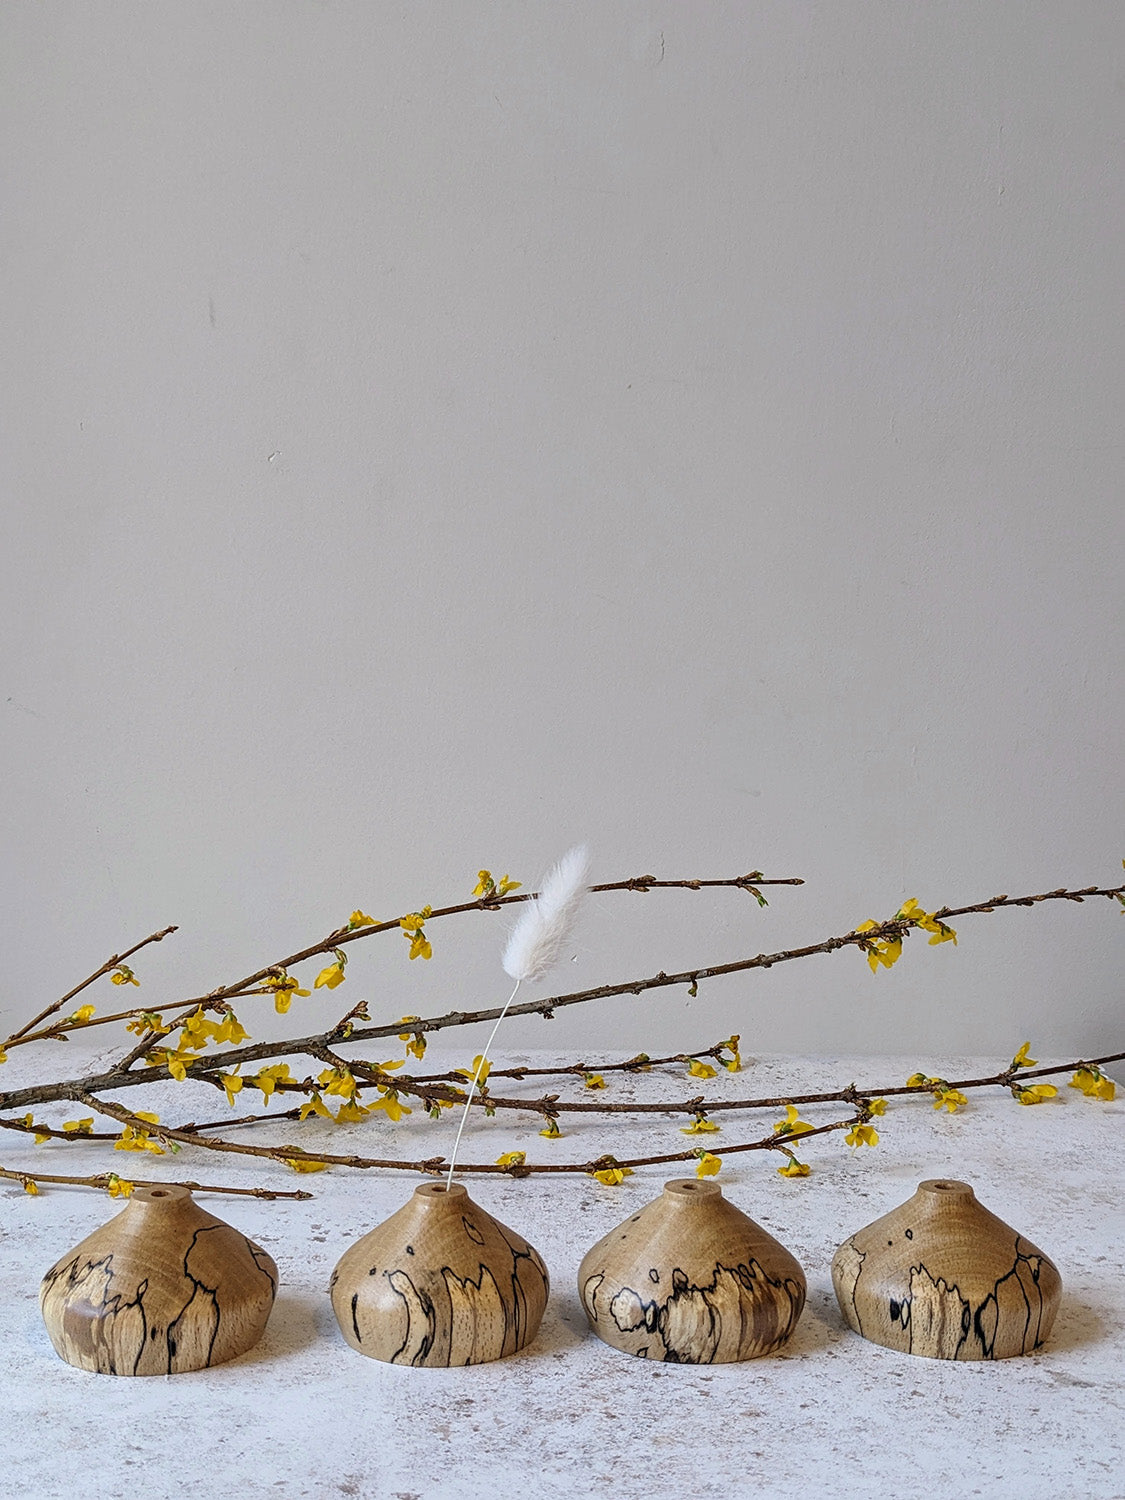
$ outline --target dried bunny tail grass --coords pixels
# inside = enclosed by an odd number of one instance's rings
[[[446,1180],[447,1187],[452,1184],[461,1140],[475,1091],[498,1030],[523,982],[540,979],[558,962],[564,945],[572,930],[584,896],[589,867],[589,852],[585,846],[577,846],[566,853],[543,880],[537,898],[527,902],[508,938],[502,957],[503,968],[516,983],[493,1026],[470,1083],[454,1144]]]
[[[502,956],[503,969],[517,982],[533,981],[544,977],[559,961],[563,947],[572,930],[585,894],[590,862],[589,851],[585,846],[577,846],[566,853],[544,879],[536,899],[526,903],[510,934]]]

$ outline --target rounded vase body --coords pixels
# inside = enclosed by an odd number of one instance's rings
[[[120,1375],[166,1375],[201,1369],[233,1359],[255,1345],[264,1331],[277,1288],[277,1267],[269,1255],[230,1225],[199,1208],[185,1187],[137,1187],[123,1211],[84,1240],[49,1271],[40,1286],[40,1308],[52,1343],[63,1360],[84,1370]]]
[[[1059,1271],[1045,1254],[981,1205],[969,1184],[948,1180],[923,1181],[912,1199],[853,1235],[837,1250],[832,1263],[833,1284],[844,1318],[855,1331],[874,1343],[915,1355],[954,1360],[1000,1359],[1027,1353],[1044,1343],[1053,1322],[1062,1290]]]
[[[476,1205],[461,1184],[428,1183],[418,1186],[407,1204],[347,1250],[332,1273],[331,1296],[338,1323],[348,1343],[362,1354],[387,1362],[418,1367],[449,1367],[483,1363],[512,1355],[527,1345],[537,1333],[548,1296],[549,1276],[540,1256],[527,1242]]]
[[[584,1257],[578,1273],[578,1291],[592,1330],[609,1345],[637,1357],[691,1364],[744,1361],[774,1352],[790,1337],[804,1307],[806,1280],[798,1261],[764,1229],[723,1198],[718,1184],[687,1178],[666,1183],[663,1194],[602,1238]]]

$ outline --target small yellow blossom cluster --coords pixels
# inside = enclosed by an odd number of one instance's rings
[[[702,1148],[698,1148],[696,1152],[697,1159],[696,1176],[701,1179],[717,1175],[721,1169],[721,1157]]]
[[[502,1154],[496,1159],[497,1164],[507,1169],[520,1168],[526,1164],[526,1153],[522,1151],[511,1151]]]
[[[108,1173],[106,1184],[108,1195],[115,1198],[121,1197],[128,1198],[132,1195],[135,1189],[135,1184],[131,1181],[120,1177],[115,1173]]]
[[[707,1118],[703,1112],[699,1111],[695,1113],[692,1123],[685,1127],[681,1127],[681,1133],[692,1135],[696,1134],[717,1132],[721,1129],[719,1125]]]
[[[521,888],[522,882],[511,880],[506,873],[497,883],[488,869],[481,869],[478,873],[478,882],[472,893],[474,897],[481,898],[485,900],[495,897],[502,897],[513,891]]]
[[[733,1033],[730,1038],[719,1044],[720,1060],[723,1066],[730,1072],[737,1072],[741,1070],[741,1057],[739,1048],[740,1036]],[[722,1056],[723,1052],[730,1053],[729,1057]]]
[[[321,988],[334,989],[344,982],[347,956],[340,948],[333,950],[334,962],[323,969],[319,972],[314,982],[314,988]]]
[[[86,1117],[78,1120],[64,1122],[62,1129],[70,1135],[89,1135],[93,1133],[94,1117]]]
[[[88,1024],[95,1013],[95,1006],[91,1004],[86,1004],[75,1010],[67,1019],[67,1024],[79,1026]]]
[[[23,1116],[23,1125],[29,1130],[39,1130],[34,1119],[33,1114],[29,1112]],[[51,1139],[49,1131],[45,1133],[36,1133],[34,1142],[36,1145],[45,1143]]]
[[[1115,1082],[1094,1065],[1088,1065],[1078,1069],[1069,1081],[1069,1087],[1079,1089],[1085,1096],[1111,1102],[1115,1097]]]
[[[278,1014],[288,1013],[293,996],[308,997],[310,990],[301,988],[297,979],[281,969],[265,977],[261,982],[262,988],[273,992],[275,1009]]]
[[[155,1035],[166,1035],[172,1028],[163,1023],[161,1016],[157,1012],[149,1011],[144,1011],[126,1024],[126,1031],[141,1036],[151,1033]]]
[[[139,987],[140,983],[133,971],[127,964],[122,963],[118,965],[110,977],[112,983],[119,986],[129,984]]]
[[[408,1031],[399,1034],[399,1038],[406,1046],[407,1052],[420,1060],[424,1058],[427,1045],[427,1041],[424,1033],[420,1031]],[[419,1021],[420,1017],[413,1015],[401,1017],[401,1024]]]
[[[800,1117],[799,1109],[790,1103],[786,1108],[786,1115],[784,1119],[776,1122],[773,1127],[774,1133],[780,1137],[796,1137],[812,1131],[815,1127]],[[786,1149],[787,1162],[776,1170],[779,1174],[788,1177],[803,1177],[809,1175],[810,1169],[808,1165],[800,1162],[794,1153]]]
[[[688,1064],[688,1072],[690,1076],[702,1079],[709,1079],[717,1076],[717,1069],[713,1066],[697,1057],[692,1057]]]
[[[559,1128],[557,1119],[554,1115],[548,1114],[545,1118],[545,1124],[544,1128],[540,1130],[539,1134],[548,1139],[557,1139],[561,1138],[561,1132]]]
[[[599,1090],[606,1088],[604,1077],[600,1074],[593,1072],[583,1072],[583,1079],[584,1087],[589,1090]]]
[[[910,898],[899,909],[891,920],[897,922],[904,922],[931,933],[930,945],[951,941],[956,945],[957,939],[956,932],[933,913],[926,913],[915,898]],[[866,953],[869,965],[873,973],[878,971],[879,966],[890,969],[902,954],[902,934],[895,934],[884,940],[870,939],[861,945]],[[883,925],[870,919],[856,926],[855,932],[860,933],[870,932]]]
[[[854,1124],[845,1137],[845,1142],[850,1146],[855,1147],[864,1146],[873,1147],[878,1144],[879,1135],[875,1127],[868,1123],[861,1122]]]
[[[210,1021],[200,1005],[182,1024],[175,1051],[164,1047],[146,1055],[146,1061],[153,1066],[166,1065],[171,1077],[182,1082],[187,1077],[187,1070],[197,1059],[196,1054],[204,1050],[211,1040],[219,1043],[236,1045],[249,1039],[249,1035],[242,1026],[234,1012],[228,1009],[223,1014],[221,1021]]]
[[[156,1154],[165,1154],[165,1146],[151,1139],[149,1133],[141,1127],[126,1123],[121,1136],[114,1143],[114,1150],[147,1151]],[[139,1110],[135,1112],[138,1118],[152,1125],[159,1124],[159,1115]]]
[[[433,907],[427,904],[418,912],[408,914],[399,919],[399,926],[403,929],[404,935],[410,944],[408,957],[411,961],[419,957],[428,961],[432,956],[432,947],[424,932],[424,922],[432,915]]]
[[[347,931],[354,931],[365,927],[378,925],[377,920],[365,913],[361,909],[357,909],[352,912],[347,925]]]
[[[928,1088],[934,1095],[933,1109],[938,1110],[944,1108],[951,1114],[968,1104],[968,1098],[963,1092],[950,1086],[945,1080],[916,1072],[907,1079],[907,1086],[914,1088]]]
[[[1013,1095],[1021,1105],[1037,1105],[1057,1096],[1059,1090],[1053,1085],[1040,1083],[1024,1085],[1014,1080],[1010,1086]],[[1030,1042],[1024,1042],[1013,1058],[1010,1066],[1012,1070],[1036,1066],[1036,1060],[1030,1056]]]
[[[1022,1087],[1015,1083],[1011,1087],[1013,1095],[1021,1105],[1037,1105],[1057,1096],[1058,1090],[1054,1085],[1038,1083]]]
[[[606,1155],[598,1159],[591,1171],[587,1174],[606,1186],[617,1186],[621,1184],[626,1176],[633,1175],[633,1169],[620,1165],[614,1157]]]

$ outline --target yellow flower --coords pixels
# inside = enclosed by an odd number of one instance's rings
[[[401,1104],[396,1093],[392,1090],[387,1090],[383,1095],[368,1107],[370,1112],[379,1109],[384,1110],[390,1120],[397,1122],[405,1114],[409,1114],[413,1111],[408,1107]]]
[[[240,1092],[243,1087],[244,1080],[235,1073],[224,1074],[220,1073],[219,1077],[227,1096],[228,1104],[233,1107],[236,1095]]]
[[[424,1057],[427,1045],[427,1041],[424,1033],[407,1031],[399,1035],[399,1040],[405,1043],[407,1052],[420,1060]],[[418,1021],[420,1017],[411,1015],[401,1018],[401,1024]]]
[[[318,1080],[329,1095],[337,1095],[348,1100],[354,1099],[357,1091],[357,1084],[355,1079],[348,1069],[332,1067],[322,1071],[318,1076]]]
[[[806,1164],[800,1162],[792,1157],[786,1164],[778,1168],[778,1174],[791,1178],[808,1176],[811,1168]]]
[[[786,1119],[774,1123],[773,1129],[775,1133],[784,1136],[804,1134],[816,1128],[800,1118],[798,1108],[791,1104],[786,1107]]]
[[[274,993],[275,1010],[280,1014],[288,1013],[293,996],[308,997],[311,991],[299,987],[298,980],[283,970],[277,973],[269,975],[261,981],[262,988]],[[244,1039],[247,1034],[243,1032],[241,1037],[222,1037],[217,1035],[217,1039],[237,1041]],[[233,1024],[241,1031],[236,1019]]]
[[[480,869],[478,873],[478,882],[472,893],[476,898],[487,897],[495,891],[495,882],[490,872],[486,869]]]
[[[112,982],[116,985],[130,984],[139,987],[139,982],[130,967],[125,964],[120,964],[110,976]]]
[[[8,1059],[7,1051],[2,1047],[0,1047],[0,1064],[6,1063]]]
[[[916,1072],[907,1079],[907,1087],[918,1088],[932,1084],[935,1080],[920,1072]]]
[[[497,890],[498,895],[503,896],[513,891],[521,888],[522,882],[511,880],[506,873],[501,879],[498,885]]]
[[[95,1013],[95,1006],[91,1004],[87,1004],[78,1008],[68,1019],[69,1023],[80,1025],[88,1023]]]
[[[592,1171],[588,1174],[605,1186],[619,1186],[626,1176],[633,1175],[631,1168],[614,1165]]]
[[[64,1122],[62,1129],[66,1132],[72,1132],[76,1134],[87,1135],[92,1133],[94,1121],[93,1117],[87,1117],[79,1120]]]
[[[914,920],[926,916],[916,898],[910,898],[908,901],[904,902],[897,913],[897,917],[910,920]]]
[[[425,921],[432,915],[432,906],[427,905],[419,912],[409,913],[399,919],[399,925],[408,935],[421,931]]]
[[[1069,1081],[1069,1087],[1080,1089],[1086,1096],[1111,1102],[1115,1097],[1116,1090],[1114,1081],[1103,1073],[1094,1064],[1078,1069]]]
[[[723,1059],[723,1067],[732,1072],[737,1072],[741,1070],[741,1060],[739,1047],[740,1036],[734,1033],[725,1043],[721,1044],[723,1048],[731,1053],[730,1059]]]
[[[151,1139],[146,1131],[131,1124],[126,1124],[121,1135],[114,1143],[114,1150],[147,1151],[157,1154],[165,1154],[164,1147]],[[150,1124],[159,1124],[159,1118],[157,1114],[139,1110],[135,1111],[136,1117]]]
[[[408,957],[411,961],[419,957],[428,961],[432,956],[432,946],[421,927],[415,933],[408,932],[404,934],[410,942]]]
[[[324,987],[330,989],[338,987],[345,980],[344,967],[338,962],[321,969],[314,982],[314,988]]]
[[[688,1067],[689,1076],[705,1079],[717,1077],[717,1068],[703,1062],[698,1058],[692,1058]]]
[[[682,1133],[689,1134],[696,1134],[720,1131],[721,1127],[704,1116],[697,1114],[689,1126],[680,1128]]]
[[[361,910],[358,909],[352,912],[348,925],[348,930],[355,930],[363,927],[377,925],[376,919],[366,914]]]
[[[588,1072],[583,1075],[584,1087],[591,1090],[604,1089],[606,1085],[603,1075],[591,1072]]]
[[[299,1119],[304,1120],[312,1113],[328,1119],[333,1119],[331,1112],[324,1103],[319,1093],[314,1091],[308,1100],[301,1105],[299,1111]]]
[[[879,1137],[878,1133],[872,1125],[864,1123],[856,1123],[845,1137],[846,1143],[853,1147],[864,1145],[873,1147],[878,1143]]]
[[[496,1159],[496,1163],[501,1166],[506,1168],[513,1167],[520,1167],[524,1165],[526,1161],[526,1153],[522,1151],[511,1151],[502,1154]]]
[[[869,1101],[869,1107],[870,1113],[877,1116],[881,1116],[885,1114],[887,1107],[887,1100],[880,1098]]]
[[[262,1069],[255,1075],[247,1080],[254,1087],[260,1090],[267,1102],[275,1091],[278,1082],[289,1081],[291,1076],[289,1065],[283,1063]]]
[[[225,1014],[223,1020],[214,1030],[213,1035],[217,1042],[237,1045],[244,1041],[249,1040],[249,1034],[242,1026],[234,1012],[228,1010]],[[307,991],[295,990],[291,993],[308,995]]]
[[[560,1138],[561,1134],[556,1118],[552,1116],[548,1116],[544,1128],[540,1130],[539,1134],[544,1137],[550,1139]]]
[[[127,1023],[126,1030],[139,1036],[143,1035],[147,1032],[151,1032],[156,1035],[166,1035],[171,1028],[162,1024],[160,1017],[156,1012],[145,1012]]]
[[[51,1139],[50,1134],[40,1133],[35,1133],[34,1144],[41,1144]],[[27,1113],[23,1118],[23,1123],[30,1128],[35,1128],[35,1123],[34,1118],[32,1113]]]
[[[127,1198],[131,1196],[135,1188],[135,1183],[120,1177],[114,1173],[109,1173],[107,1181],[107,1191],[110,1197],[122,1197]]]
[[[474,1059],[471,1067],[453,1070],[471,1082],[476,1075],[477,1077],[477,1088],[483,1092],[485,1084],[489,1076],[491,1068],[490,1061],[478,1054]]]
[[[319,1172],[327,1169],[328,1163],[302,1158],[283,1158],[286,1165],[296,1172],[303,1173]]]
[[[184,1081],[187,1073],[187,1067],[196,1060],[190,1056],[185,1057],[182,1053],[165,1052],[166,1062],[170,1076],[177,1081]]]
[[[703,1152],[699,1157],[695,1174],[699,1179],[717,1175],[721,1169],[721,1157],[708,1152]]]
[[[1014,1056],[1010,1065],[1012,1069],[1018,1069],[1024,1067],[1033,1067],[1037,1065],[1037,1060],[1030,1057],[1030,1042],[1025,1042]]]
[[[1057,1095],[1058,1091],[1056,1087],[1048,1084],[1035,1084],[1016,1090],[1016,1096],[1020,1105],[1032,1105],[1039,1104]]]
[[[947,1086],[939,1088],[936,1092],[933,1107],[936,1111],[945,1108],[950,1114],[955,1113],[958,1108],[966,1106],[968,1102],[967,1096],[959,1090]]]
[[[361,1104],[356,1100],[350,1100],[341,1104],[336,1116],[336,1123],[355,1123],[361,1120],[370,1113],[369,1109]]]
[[[40,1190],[36,1182],[30,1178],[23,1178],[22,1181],[25,1193],[35,1196],[40,1194]]]

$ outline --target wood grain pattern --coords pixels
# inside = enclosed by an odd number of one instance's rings
[[[474,1203],[461,1183],[420,1185],[405,1206],[345,1251],[330,1280],[333,1307],[344,1338],[359,1352],[382,1361],[419,1367],[449,1367],[483,1363],[512,1355],[527,1345],[537,1332],[548,1297],[549,1276],[540,1256],[529,1244]]]
[[[40,1288],[40,1307],[52,1343],[63,1360],[85,1370],[118,1375],[167,1375],[205,1368],[234,1358],[256,1345],[265,1327],[276,1293],[277,1268],[269,1255],[228,1224],[198,1207],[187,1188],[137,1188],[124,1211],[85,1239],[46,1274]]]
[[[1000,1359],[1028,1353],[1042,1344],[1051,1328],[1061,1295],[1061,1277],[1048,1256],[978,1203],[970,1185],[945,1179],[923,1181],[912,1199],[855,1234],[838,1248],[832,1264],[833,1285],[848,1325],[870,1341],[911,1354],[953,1360]]]
[[[716,1183],[685,1179],[668,1182],[662,1195],[602,1238],[584,1257],[578,1273],[579,1293],[592,1330],[610,1346],[641,1358],[692,1364],[744,1361],[774,1352],[789,1338],[803,1309],[806,1290],[805,1276],[796,1259],[765,1230],[724,1199]]]

